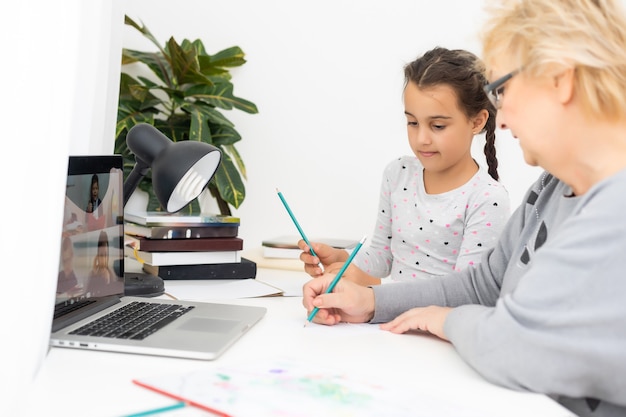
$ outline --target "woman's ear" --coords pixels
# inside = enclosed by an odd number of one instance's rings
[[[472,131],[474,135],[475,135],[482,131],[484,128],[486,124],[489,117],[489,113],[486,109],[482,109],[472,120]]]
[[[575,68],[568,68],[562,72],[558,75],[554,77],[554,86],[556,90],[559,100],[562,104],[566,104],[572,100],[574,92],[575,76]]]

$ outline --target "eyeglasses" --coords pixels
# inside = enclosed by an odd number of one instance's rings
[[[501,107],[501,102],[505,87],[503,85],[519,72],[520,72],[520,69],[516,69],[500,78],[485,86],[484,90],[490,100],[497,110]]]

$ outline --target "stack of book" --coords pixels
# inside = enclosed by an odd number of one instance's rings
[[[185,215],[160,212],[125,212],[125,255],[135,259],[142,263],[144,272],[166,279],[235,279],[256,278],[256,264],[241,256],[243,248],[243,240],[237,236],[241,219],[232,216],[210,215]]]

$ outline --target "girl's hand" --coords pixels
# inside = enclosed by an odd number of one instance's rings
[[[443,328],[447,316],[452,309],[448,307],[430,306],[429,307],[417,308],[411,309],[400,315],[390,322],[380,325],[381,329],[390,331],[390,332],[399,334],[412,330],[426,331],[444,340],[448,340],[445,335]]]
[[[300,255],[300,259],[304,264],[304,269],[307,274],[314,278],[321,276],[324,273],[318,265],[321,262],[325,268],[330,265],[337,262],[345,262],[349,256],[346,250],[334,248],[328,245],[319,243],[311,242],[313,249],[317,256],[317,257],[311,255],[309,246],[301,239],[298,243],[298,247],[304,252]]]

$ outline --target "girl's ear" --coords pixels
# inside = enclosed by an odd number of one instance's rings
[[[486,109],[482,109],[472,120],[472,131],[475,135],[482,131],[484,128],[486,124],[489,117],[489,113]]]

